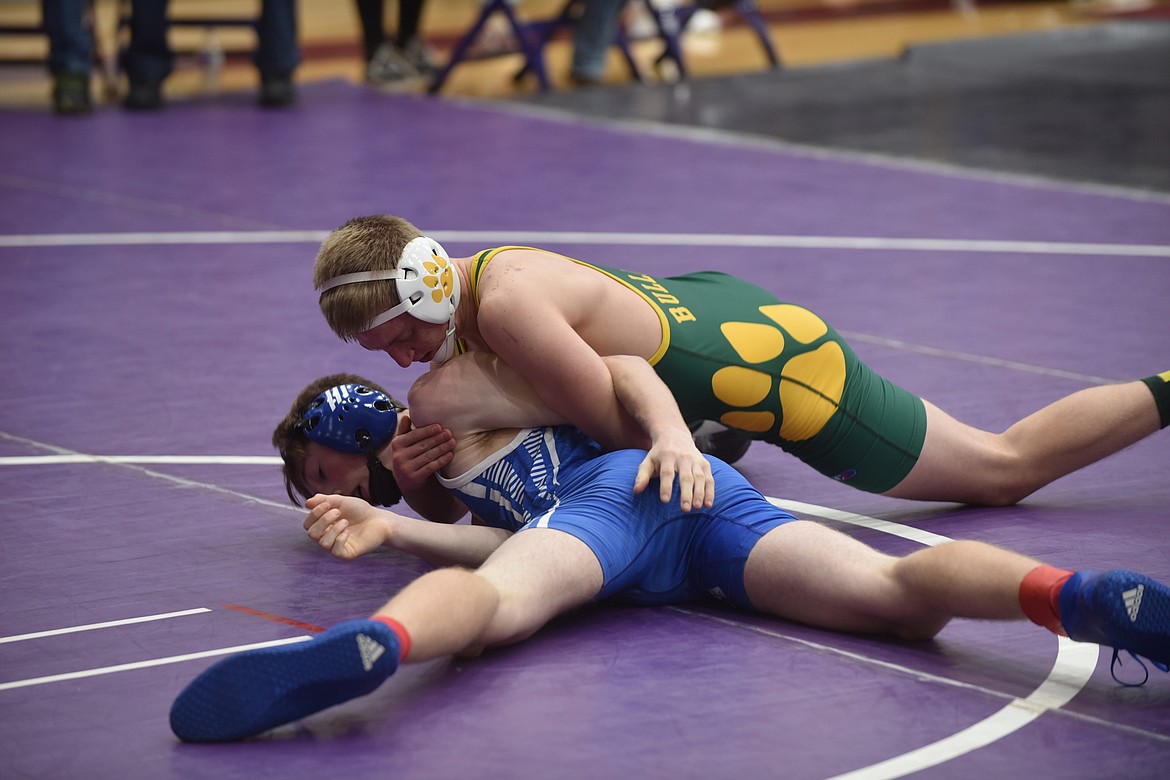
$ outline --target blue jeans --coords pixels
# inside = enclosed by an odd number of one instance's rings
[[[599,80],[604,75],[607,51],[616,42],[620,13],[627,0],[584,0],[584,8],[581,17],[576,21],[573,31],[573,51],[571,72],[574,77],[593,80]]]
[[[93,54],[92,21],[88,16],[89,10],[87,0],[41,0],[42,22],[49,40],[49,70],[53,75],[68,73],[86,76],[90,73]]]

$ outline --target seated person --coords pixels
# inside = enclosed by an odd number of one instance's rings
[[[676,499],[664,501],[643,490],[658,466],[645,450],[606,451],[578,430],[567,426],[495,428],[550,416],[528,385],[491,355],[466,354],[420,377],[409,393],[411,415],[423,425],[442,421],[458,442],[440,478],[485,525],[442,525],[404,517],[351,496],[317,495],[309,499],[305,526],[311,538],[340,558],[352,559],[385,545],[458,564],[428,572],[406,587],[368,619],[346,622],[307,642],[243,652],[215,663],[184,689],[171,708],[171,728],[183,740],[199,742],[239,740],[370,692],[392,675],[398,665],[522,641],[558,615],[588,602],[612,599],[646,605],[689,603],[713,598],[792,621],[839,631],[883,634],[914,640],[931,639],[954,617],[994,620],[1031,620],[1049,631],[1143,655],[1164,669],[1170,658],[1170,589],[1144,575],[1122,570],[1099,573],[1063,570],[982,542],[955,541],[896,557],[818,523],[802,521],[772,505],[735,470],[716,459],[710,462],[717,494],[708,502],[703,484],[686,514]],[[303,410],[301,430],[311,442],[344,442],[370,437],[375,415],[361,416],[366,404],[393,405],[382,394],[348,385],[322,393]],[[676,429],[678,409],[648,387],[670,396],[666,387],[646,380],[652,369],[641,357],[606,357],[616,397],[656,444],[658,434]],[[301,475],[323,487],[370,494],[362,477],[323,469]],[[379,434],[399,430],[397,416],[383,411]],[[1130,615],[1125,601],[1140,593],[1140,610]]]

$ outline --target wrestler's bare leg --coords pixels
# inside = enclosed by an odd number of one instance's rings
[[[784,524],[765,535],[750,553],[745,570],[745,587],[754,606],[762,611],[810,625],[849,632],[891,634],[910,639],[932,638],[952,617],[1000,620],[1024,619],[1019,597],[1020,583],[1040,563],[1022,555],[980,542],[958,541],[918,550],[901,558],[884,554],[845,534],[814,522],[800,521]]]
[[[1141,381],[1084,389],[1062,399],[1021,420],[999,435],[983,431],[958,421],[926,401],[927,431],[920,459],[906,478],[884,495],[909,499],[951,501],[976,504],[1005,505],[1016,503],[1050,482],[1120,451],[1159,430],[1160,416],[1150,390]]]
[[[393,673],[400,663],[477,650],[483,646],[517,641],[538,630],[548,619],[595,596],[602,584],[601,567],[589,547],[570,535],[553,529],[531,529],[508,538],[476,572],[454,568],[438,570],[419,578],[384,606],[372,620],[348,621],[305,643],[261,648],[232,655],[206,670],[181,692],[171,709],[171,729],[185,741],[211,742],[239,740],[371,692]]]
[[[586,544],[566,533],[553,529],[535,528],[520,532],[506,540],[476,572],[453,568],[429,572],[406,587],[375,614],[394,619],[405,627],[411,638],[411,648],[405,661],[414,662],[454,654],[469,654],[486,647],[519,641],[531,635],[555,616],[587,602],[599,592],[604,580],[599,561]]]

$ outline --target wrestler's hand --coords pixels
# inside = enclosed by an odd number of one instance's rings
[[[353,560],[377,549],[387,542],[390,532],[389,513],[372,506],[362,499],[348,496],[317,494],[307,500],[306,505],[310,510],[303,523],[309,537],[334,556],[343,560]]]
[[[399,486],[404,494],[416,493],[426,487],[432,475],[451,462],[456,442],[451,431],[435,424],[416,429],[411,428],[409,412],[399,413],[397,434],[391,439],[392,469]]]
[[[715,495],[714,480],[710,464],[698,450],[688,430],[684,428],[680,431],[658,437],[640,465],[635,480],[634,493],[642,493],[656,475],[659,479],[660,498],[663,503],[669,503],[676,477],[679,485],[679,501],[681,510],[688,511],[694,507],[712,507]]]

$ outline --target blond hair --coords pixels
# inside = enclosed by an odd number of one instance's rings
[[[315,260],[313,277],[314,289],[320,289],[327,281],[344,274],[372,271],[396,270],[404,248],[408,242],[423,235],[413,224],[401,218],[387,215],[355,217],[332,232],[323,242]],[[319,306],[331,330],[343,340],[352,341],[364,330],[366,324],[378,315],[400,302],[395,282],[389,279],[344,285],[328,290],[320,295]]]

